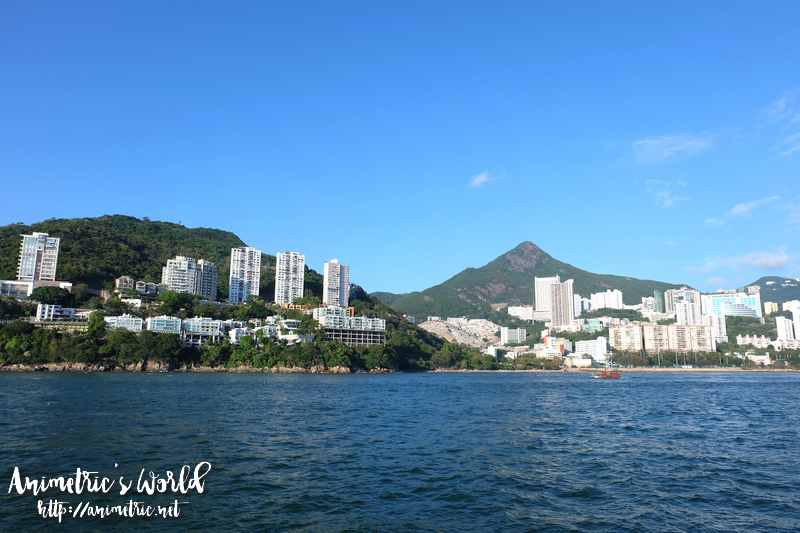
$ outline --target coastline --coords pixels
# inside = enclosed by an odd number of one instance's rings
[[[0,365],[0,372],[138,372],[147,373],[164,372],[187,373],[212,373],[221,372],[244,373],[320,373],[337,374],[360,373],[530,373],[588,373],[598,371],[592,368],[550,370],[534,369],[513,369],[479,370],[443,369],[412,371],[402,371],[393,369],[379,368],[368,370],[358,368],[313,366],[309,368],[276,366],[271,368],[258,368],[247,366],[231,367],[179,366],[175,367],[168,363],[143,361],[123,366],[113,361],[102,361],[98,363],[47,363],[36,365],[20,364]],[[742,369],[738,367],[714,368],[660,368],[636,367],[620,369],[622,373],[679,373],[683,372],[694,373],[745,372],[776,373],[799,372],[795,369],[776,369],[768,368]]]

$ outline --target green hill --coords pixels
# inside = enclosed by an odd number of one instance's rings
[[[663,291],[680,286],[661,282],[620,276],[594,274],[554,259],[533,243],[527,241],[479,269],[469,268],[441,284],[422,291],[398,295],[387,293],[372,293],[375,297],[388,303],[396,309],[424,320],[429,315],[445,317],[491,318],[494,314],[490,304],[506,303],[513,305],[534,305],[534,278],[559,275],[562,280],[573,279],[575,293],[587,298],[592,293],[615,289],[622,290],[624,302],[630,305],[641,303],[642,296],[653,296],[653,290]]]
[[[760,278],[760,279],[748,285],[757,285],[761,287],[761,298],[762,304],[765,302],[773,302],[779,304],[789,301],[796,300],[800,300],[800,282],[796,279],[792,278],[769,276]],[[744,288],[739,289],[744,291]]]
[[[181,255],[214,262],[218,268],[220,293],[227,297],[230,269],[230,249],[247,245],[232,232],[206,228],[189,228],[175,223],[155,221],[120,215],[107,215],[98,218],[52,219],[32,225],[12,224],[0,228],[0,279],[15,279],[21,239],[20,235],[35,232],[44,232],[61,239],[58,264],[57,279],[78,283],[84,283],[95,288],[111,288],[116,278],[126,275],[138,280],[161,282],[161,269],[168,259]],[[262,254],[261,295],[268,300],[274,299],[275,255]],[[306,288],[321,298],[322,288],[322,275],[306,268]]]

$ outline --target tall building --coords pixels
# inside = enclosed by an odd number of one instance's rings
[[[762,317],[760,293],[752,294],[732,292],[721,293],[702,295],[701,300],[703,314],[709,315],[713,314],[717,315],[738,316],[752,316],[760,319]]]
[[[781,307],[783,311],[793,311],[796,307],[800,307],[800,300],[791,300],[793,301],[784,302]]]
[[[575,293],[573,296],[573,308],[575,317],[580,316],[583,311],[582,304],[582,300],[583,300],[579,294]]]
[[[800,306],[795,306],[792,312],[795,337],[798,340],[800,340]]]
[[[656,314],[658,308],[656,299],[653,297],[642,297],[642,306],[644,310],[649,311]]]
[[[201,259],[197,261],[198,269],[198,280],[196,294],[203,296],[209,300],[217,300],[218,275],[217,268],[213,262],[209,262]]]
[[[615,309],[623,309],[623,301],[622,292],[618,290],[610,290],[610,289],[605,292],[590,294],[591,309],[600,309],[604,308]]]
[[[649,354],[664,351],[687,352],[707,352],[716,350],[716,344],[713,333],[712,327],[703,325],[666,325],[648,324],[642,326],[644,348]]]
[[[664,294],[664,308],[666,312],[676,312],[676,304],[680,302],[687,301],[691,303],[700,303],[700,295],[699,291],[684,286],[679,289],[669,289]]]
[[[21,245],[18,266],[17,281],[55,281],[60,241],[60,238],[49,237],[49,234],[35,232],[31,235],[21,235],[23,239]]]
[[[701,315],[702,324],[710,326],[712,329],[712,333],[716,342],[728,342],[726,322],[725,315]]]
[[[535,277],[535,309],[538,311],[549,311],[551,308],[551,292],[550,288],[553,284],[560,283],[560,277],[557,275],[553,277],[542,277],[544,278]]]
[[[656,307],[657,307],[656,311],[659,313],[663,313],[664,311],[664,307],[663,294],[659,291],[655,290],[654,293],[654,297],[656,301]]]
[[[779,309],[779,307],[777,303],[773,302],[763,302],[764,308],[764,313],[768,315],[770,314],[777,313]]]
[[[642,337],[642,328],[638,325],[627,325],[625,326],[615,326],[609,328],[609,343],[612,348],[624,351],[641,351],[643,346]]]
[[[324,264],[323,303],[330,306],[347,307],[349,300],[349,266],[340,264],[336,258]]]
[[[231,266],[229,288],[229,303],[246,302],[249,295],[258,295],[260,286],[261,256],[261,251],[251,247],[242,247],[231,249]]]
[[[573,288],[574,281],[571,279],[561,283],[554,283],[550,285],[551,295],[550,309],[551,317],[551,327],[569,326],[574,318],[574,311]]]
[[[275,302],[280,305],[292,304],[295,298],[303,298],[305,257],[297,252],[285,252],[277,254],[276,276],[275,287]]]
[[[682,325],[688,325],[703,324],[701,312],[701,305],[699,302],[695,303],[681,300],[674,303],[674,311],[677,317],[676,323]]]
[[[218,275],[216,266],[213,262],[180,256],[174,258],[167,261],[167,265],[162,268],[162,284],[169,286],[169,290],[200,295],[210,300],[215,300],[217,293]]]
[[[784,340],[794,340],[796,335],[796,334],[792,320],[780,316],[776,317],[777,339]]]

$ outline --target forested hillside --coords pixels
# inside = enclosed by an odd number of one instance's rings
[[[533,243],[527,241],[481,268],[469,268],[441,284],[422,291],[399,295],[388,293],[371,293],[377,298],[408,314],[424,318],[429,315],[449,317],[491,318],[494,312],[490,304],[505,303],[512,305],[534,305],[534,278],[559,275],[562,281],[574,279],[574,292],[588,298],[591,293],[615,289],[622,290],[625,304],[639,304],[643,296],[653,296],[653,290],[663,291],[680,286],[667,283],[621,276],[594,274],[554,259]]]
[[[20,223],[0,227],[0,279],[15,279],[21,239],[20,235],[36,232],[44,232],[61,239],[57,279],[75,283],[84,283],[94,288],[111,288],[115,279],[123,275],[150,282],[161,282],[161,270],[168,259],[181,255],[215,262],[219,275],[219,290],[222,296],[227,296],[230,270],[230,249],[248,245],[232,232],[207,228],[190,228],[170,222],[153,221],[120,215],[108,215],[96,218],[51,219],[35,224],[27,225]],[[262,254],[261,288],[260,293],[267,300],[274,299],[275,255]],[[306,269],[306,288],[321,297],[323,277],[315,271]]]

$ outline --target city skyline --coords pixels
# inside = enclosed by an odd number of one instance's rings
[[[524,241],[533,241],[550,255],[586,270],[689,285],[703,291],[740,287],[766,275],[798,277],[800,221],[800,76],[793,67],[800,48],[793,24],[800,12],[796,2],[776,2],[767,6],[611,3],[602,5],[459,4],[410,2],[399,5],[324,4],[282,5],[243,2],[223,11],[205,3],[160,5],[146,2],[87,6],[7,4],[2,8],[0,108],[6,126],[0,130],[0,171],[9,198],[24,198],[33,182],[43,191],[34,202],[9,202],[0,224],[103,215],[115,211],[96,201],[98,191],[132,188],[157,191],[166,184],[187,183],[179,199],[160,193],[123,210],[131,216],[234,231],[249,246],[264,250],[302,250],[317,272],[329,257],[344,257],[359,269],[357,283],[369,291],[404,293],[438,285],[464,269],[483,265]],[[313,210],[329,205],[334,182],[343,216],[370,222],[361,240],[346,232],[321,232]],[[248,201],[201,210],[209,192],[233,180],[249,183]],[[291,224],[291,231],[276,231],[277,223]]]

